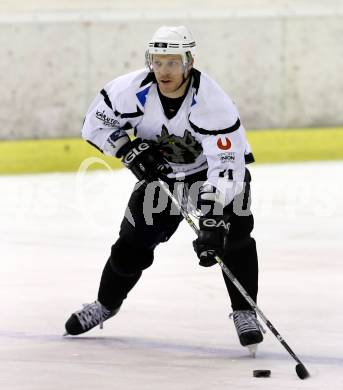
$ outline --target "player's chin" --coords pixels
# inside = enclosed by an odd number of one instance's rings
[[[174,92],[177,88],[177,86],[175,82],[172,81],[162,82],[163,81],[159,82],[159,87],[162,92]]]

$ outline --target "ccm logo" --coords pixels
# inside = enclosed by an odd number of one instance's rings
[[[219,222],[214,219],[207,219],[203,221],[203,225],[207,227],[222,227],[226,229],[227,230],[229,230],[230,224],[231,223],[224,224],[226,223],[222,220],[219,221]]]
[[[124,161],[124,164],[129,164],[141,153],[146,150],[150,148],[149,144],[142,142],[137,147],[132,149],[125,157]]]
[[[221,138],[218,139],[217,144],[218,148],[222,150],[229,150],[231,148],[231,144],[232,145],[230,140],[228,139],[230,138],[225,137],[225,139],[224,144]]]

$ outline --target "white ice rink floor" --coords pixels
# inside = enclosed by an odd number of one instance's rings
[[[260,266],[259,306],[309,369],[312,377],[303,382],[296,376],[294,361],[269,331],[255,359],[250,358],[246,350],[239,345],[232,321],[228,318],[230,306],[218,266],[207,269],[199,267],[191,245],[194,232],[183,222],[174,237],[156,250],[154,265],[147,270],[118,315],[104,324],[104,330],[96,329],[83,336],[63,338],[65,320],[84,303],[95,300],[101,272],[116,236],[134,180],[128,171],[90,173],[86,175],[64,174],[13,176],[0,176],[1,199],[0,208],[1,225],[0,324],[0,389],[50,390],[71,389],[159,390],[260,389],[312,389],[343,390],[343,246],[342,242],[343,202],[343,162],[329,162],[285,165],[258,165],[251,167],[253,178],[253,209],[255,216],[255,236],[258,246]],[[253,369],[271,369],[271,378],[253,378]]]

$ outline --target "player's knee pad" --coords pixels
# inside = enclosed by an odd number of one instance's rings
[[[254,239],[250,236],[246,236],[239,239],[229,241],[226,249],[223,258],[224,263],[236,274],[238,268],[246,269],[250,267],[255,268],[258,261],[257,255],[256,244]]]
[[[153,263],[154,256],[153,251],[148,249],[139,248],[132,244],[127,242],[123,239],[119,238],[116,243],[112,246],[111,251],[111,255],[109,261],[113,271],[120,275],[125,276],[133,276],[147,268]]]
[[[258,263],[258,259],[255,239],[249,236],[246,236],[239,240],[235,240],[229,243],[229,248],[224,259],[224,262],[252,296],[256,296],[257,290],[255,291],[257,287]]]
[[[236,251],[247,250],[251,249],[256,248],[256,243],[254,238],[250,236],[246,236],[239,239],[230,240],[228,246],[228,250],[234,252]]]
[[[230,240],[228,244],[228,248],[226,252],[225,259],[228,264],[232,264],[237,262],[244,263],[251,261],[257,261],[257,255],[256,244],[255,239],[249,236],[246,236],[239,239]]]

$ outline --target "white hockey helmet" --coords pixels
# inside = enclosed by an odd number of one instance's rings
[[[191,33],[185,26],[161,26],[154,34],[148,45],[148,48],[146,52],[146,63],[151,71],[152,58],[153,54],[176,54],[181,55],[183,64],[186,72],[192,63],[195,53],[195,47],[196,45]]]

